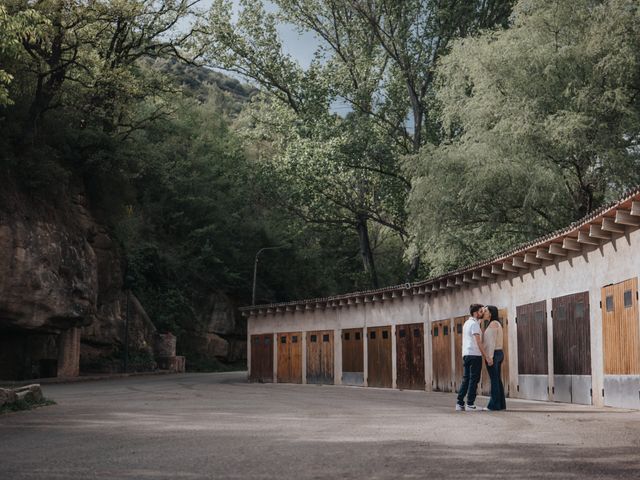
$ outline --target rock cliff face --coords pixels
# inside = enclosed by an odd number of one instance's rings
[[[5,365],[0,370],[0,377],[13,378],[55,375],[56,365],[65,356],[60,353],[62,334],[74,328],[81,328],[80,364],[86,369],[112,371],[119,368],[123,342],[127,296],[123,289],[123,268],[121,250],[110,237],[107,229],[95,221],[81,187],[72,190],[48,202],[36,198],[6,180],[0,193],[0,302],[0,352],[0,361]],[[129,348],[135,358],[143,358],[145,366],[151,367],[153,358],[151,346],[155,329],[137,299],[130,297]]]
[[[40,202],[21,192],[9,182],[0,191],[0,274],[0,327],[59,333],[61,329],[90,324],[94,318],[98,291],[97,257],[89,241],[90,233],[87,228],[90,217],[86,208],[79,196],[74,199],[58,200],[56,204],[48,204]]]
[[[125,337],[129,348],[129,370],[148,370],[154,368],[153,346],[156,329],[137,298],[124,290],[123,280],[126,267],[120,247],[103,224],[96,220],[81,187],[73,189],[49,202],[37,199],[8,180],[0,191],[0,379],[29,378],[54,375],[64,367],[66,372],[78,371],[69,366],[69,352],[60,351],[79,338],[79,345],[73,345],[72,351],[78,352],[81,372],[119,372],[123,365]],[[187,368],[192,358],[204,365],[212,358],[233,362],[246,358],[246,329],[244,322],[238,320],[236,307],[224,293],[215,293],[196,308],[198,317],[178,342],[178,353],[187,356]]]

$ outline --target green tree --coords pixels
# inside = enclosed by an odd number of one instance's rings
[[[639,182],[640,88],[640,10],[633,0],[579,1],[542,0],[536,2],[520,1],[514,9],[513,25],[509,29],[488,31],[479,36],[455,42],[450,54],[442,58],[438,68],[438,100],[441,106],[446,140],[437,146],[426,148],[406,162],[406,169],[415,178],[409,204],[412,229],[425,256],[439,270],[477,259],[562,226],[584,215],[619,193],[621,189]]]
[[[36,11],[32,9],[28,9],[15,13],[10,14],[5,5],[0,5],[0,57],[3,65],[24,59],[24,53],[22,46],[22,41],[35,42],[42,38],[41,31],[42,27],[46,26],[46,21],[38,15]],[[5,68],[0,68],[0,107],[6,105],[14,103],[9,96],[8,87],[14,77]]]
[[[374,260],[368,236],[369,224],[388,227],[408,246],[403,214],[381,215],[382,203],[361,200],[368,197],[367,189],[376,184],[376,191],[396,195],[392,202],[387,196],[383,204],[403,205],[411,183],[404,176],[398,167],[400,155],[416,152],[435,132],[423,133],[436,122],[428,106],[432,94],[433,64],[452,38],[505,20],[511,1],[471,2],[466,7],[457,2],[333,2],[317,2],[309,0],[279,0],[274,2],[279,8],[277,13],[267,13],[261,2],[242,1],[237,21],[233,23],[232,4],[224,0],[216,0],[210,12],[210,49],[205,57],[213,64],[241,74],[257,82],[262,89],[295,113],[292,123],[301,126],[293,136],[305,144],[304,151],[316,150],[318,154],[289,156],[283,163],[292,164],[298,178],[303,174],[318,181],[306,183],[305,193],[327,187],[323,195],[307,195],[297,199],[296,206],[304,209],[308,221],[352,225],[356,226],[364,269],[371,275],[371,285],[377,285]],[[315,34],[321,43],[309,68],[304,69],[284,53],[277,31],[278,22],[287,22]],[[359,189],[338,184],[336,175],[328,179],[317,176],[329,156],[337,169],[350,179],[349,185],[359,184]],[[346,101],[354,111],[347,120],[341,121],[328,114],[334,101]],[[337,154],[328,151],[332,145],[345,144],[343,131],[370,131],[375,141],[361,141],[365,136],[357,135]],[[371,144],[385,145],[386,160],[370,153]],[[414,275],[419,263],[414,257],[409,275]],[[350,212],[351,220],[344,219],[344,212]],[[290,152],[295,148],[292,143],[287,145]],[[326,174],[330,175],[335,171],[329,167]]]

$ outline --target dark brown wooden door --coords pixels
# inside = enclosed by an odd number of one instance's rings
[[[251,335],[251,364],[250,381],[259,382],[273,382],[273,334]]]
[[[295,332],[291,333],[277,333],[277,340],[278,344],[277,351],[277,381],[280,383],[302,383],[302,336],[300,332]]]
[[[315,331],[307,333],[307,383],[314,384],[334,384],[334,336],[333,331]]]
[[[431,326],[432,342],[432,349],[433,355],[432,359],[433,365],[433,371],[432,386],[435,391],[452,391],[453,386],[452,375],[451,352],[451,320],[434,321]]]
[[[591,375],[590,334],[589,293],[583,292],[552,299],[553,339],[553,345],[554,375]]]
[[[364,373],[364,352],[363,329],[346,329],[342,331],[342,371],[350,373]]]
[[[468,316],[454,317],[453,339],[454,337],[454,367],[455,371],[454,375],[453,384],[454,391],[458,390],[462,381],[463,371],[462,346],[462,333],[464,324],[469,317]]]
[[[424,355],[424,327],[422,323],[414,324],[399,325],[396,327],[397,379],[397,384],[398,388],[403,389],[424,390],[425,386]]]
[[[368,363],[368,386],[392,388],[392,351],[391,326],[384,327],[372,327],[367,329]]]
[[[518,375],[541,375],[548,374],[547,341],[546,300],[521,306],[517,307],[516,317],[518,348]]]
[[[640,373],[640,335],[638,321],[638,283],[636,277],[617,284],[602,288],[602,313],[603,335],[604,373],[611,375],[627,375]]]

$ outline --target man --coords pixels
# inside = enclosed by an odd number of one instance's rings
[[[462,382],[457,396],[456,411],[474,411],[479,410],[475,405],[475,401],[477,393],[477,385],[480,378],[483,358],[486,358],[481,336],[480,320],[484,313],[484,307],[479,304],[472,304],[470,307],[470,316],[463,326],[462,336],[462,352],[464,369]],[[492,359],[486,359],[489,366],[493,363]],[[465,407],[465,395],[468,399]]]

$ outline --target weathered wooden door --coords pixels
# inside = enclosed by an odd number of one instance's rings
[[[342,330],[342,380],[343,384],[356,385],[362,385],[364,382],[364,352],[363,329],[359,328],[355,329],[348,329]]]
[[[273,382],[273,334],[251,335],[251,364],[250,381],[259,382]]]
[[[616,284],[607,286],[602,289],[602,313],[604,368],[604,405],[632,408],[640,408],[640,397],[638,393],[640,389],[640,331],[638,315],[638,282],[636,277]]]
[[[398,325],[396,328],[396,346],[397,360],[396,364],[397,372],[397,384],[398,388],[403,389],[424,390],[425,386],[424,355],[424,327],[422,323],[414,324]]]
[[[315,331],[307,333],[307,383],[314,384],[334,384],[334,350],[333,331]]]
[[[521,396],[525,398],[544,400],[548,400],[549,388],[548,373],[547,323],[546,300],[517,307],[516,320],[518,347],[518,388]]]
[[[368,386],[375,387],[383,387],[388,388],[392,387],[392,369],[391,326],[373,327],[367,329],[368,365]]]
[[[432,322],[431,329],[432,337],[433,367],[432,386],[434,390],[446,392],[451,391],[453,386],[452,378],[451,349],[450,320],[443,320],[441,321]]]
[[[637,298],[638,286],[637,277],[617,284],[603,287],[602,294],[603,339],[604,361],[604,374],[627,375],[640,373],[640,335],[638,321],[638,303]]]
[[[582,292],[576,294],[553,298],[552,303],[553,337],[554,389],[554,400],[570,403],[591,404],[591,370],[589,292]]]
[[[453,383],[454,392],[458,390],[461,384],[464,367],[462,356],[462,339],[463,325],[469,317],[467,316],[463,316],[454,318],[453,336],[454,340],[454,370],[455,368]]]
[[[295,332],[291,333],[281,333],[277,334],[278,342],[277,365],[277,381],[280,383],[302,383],[302,351],[301,344],[302,336],[300,332]]]

